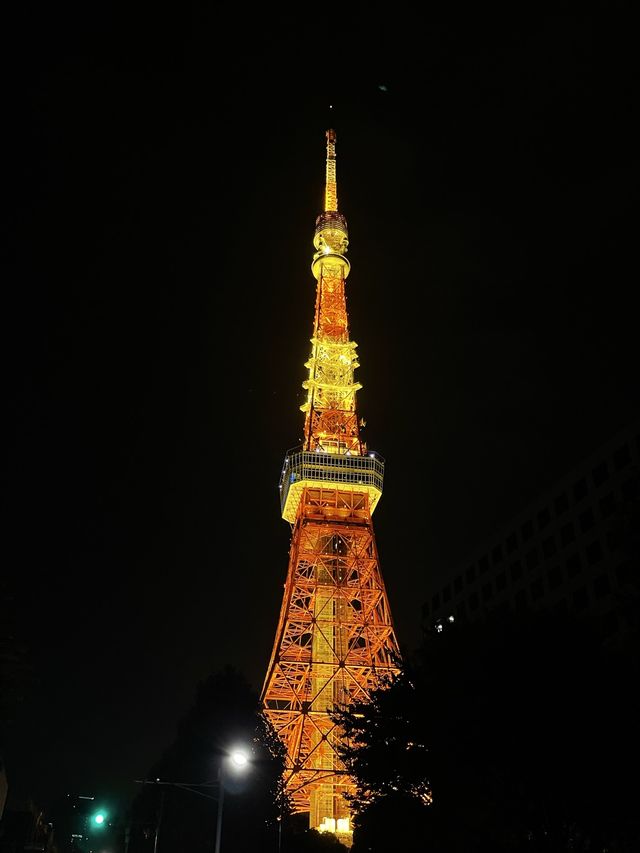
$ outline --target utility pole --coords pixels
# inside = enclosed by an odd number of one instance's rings
[[[154,841],[154,849],[153,853],[157,853],[158,847],[158,842],[162,818],[164,809],[165,795],[165,790],[163,789],[161,793],[161,799],[159,808]]]
[[[158,778],[154,780],[135,780],[136,783],[179,788],[209,799],[217,800],[217,811],[215,845],[215,853],[220,853],[224,796],[224,761],[220,762],[216,781],[192,783],[187,782],[167,781]],[[237,771],[243,771],[251,763],[246,753],[240,749],[234,749],[225,756]],[[155,835],[153,853],[158,853],[158,842],[164,808],[164,798],[165,792],[163,789],[159,809]],[[210,788],[217,785],[218,791],[218,797],[213,797],[197,788]]]
[[[215,853],[220,853],[223,808],[224,798],[224,786],[222,769],[222,765],[218,770],[219,793],[217,807],[216,835],[215,842]]]

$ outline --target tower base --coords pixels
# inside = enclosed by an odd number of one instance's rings
[[[351,787],[346,783],[329,780],[318,785],[311,791],[310,802],[309,825],[320,832],[330,832],[336,835],[339,841],[349,848],[352,844],[352,830],[350,810],[347,802],[344,798],[344,793]]]

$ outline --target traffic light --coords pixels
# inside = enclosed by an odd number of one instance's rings
[[[103,828],[107,826],[107,814],[105,810],[99,809],[91,814],[89,824],[91,829],[99,829]]]

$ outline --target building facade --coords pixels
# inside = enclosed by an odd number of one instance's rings
[[[423,607],[424,628],[437,630],[445,620],[473,620],[499,608],[530,609],[549,609],[590,620],[608,642],[623,642],[626,633],[634,629],[631,603],[637,599],[640,576],[640,423],[633,423],[606,442],[465,559],[450,569],[445,580],[434,587]]]

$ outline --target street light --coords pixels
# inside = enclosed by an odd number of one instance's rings
[[[229,760],[233,766],[239,769],[246,767],[249,761],[247,754],[243,750],[237,749],[230,753]]]
[[[224,774],[225,766],[228,765],[236,772],[241,772],[246,769],[249,763],[249,757],[245,751],[241,749],[235,748],[228,753],[222,760],[218,770],[219,795],[218,799],[217,818],[215,846],[215,853],[220,853],[222,822],[224,799]]]
[[[217,779],[218,792],[217,803],[217,813],[215,847],[215,853],[220,853],[221,834],[224,799],[224,789],[225,767],[227,766],[235,773],[241,773],[246,770],[250,762],[250,756],[246,751],[240,748],[234,748],[224,753],[218,768]],[[134,780],[138,783],[176,787],[212,799],[217,799],[199,790],[201,787],[210,788],[215,782],[196,783],[176,782],[162,780],[158,778],[154,780]],[[154,853],[157,851],[159,834],[164,802],[164,790],[155,831]]]

